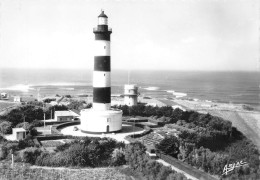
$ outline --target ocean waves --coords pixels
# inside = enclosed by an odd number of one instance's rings
[[[31,87],[33,86],[29,85],[21,84],[16,84],[18,85],[11,86],[4,88],[0,88],[0,90],[16,91],[25,92],[29,92],[30,90],[34,90],[36,89]]]

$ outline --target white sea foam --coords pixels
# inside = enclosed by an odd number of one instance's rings
[[[58,88],[64,90],[70,90],[68,91],[72,90],[71,91],[75,89],[73,88]]]
[[[160,90],[159,89],[161,88],[157,87],[148,87],[146,88],[142,88],[150,91]]]
[[[24,92],[28,92],[29,90],[33,90],[35,89],[30,86],[32,85],[18,84],[16,85],[4,88],[0,88],[2,90],[18,91]]]
[[[83,83],[79,82],[75,83],[59,82],[54,82],[52,83],[40,83],[32,85],[33,86],[84,86],[91,85],[91,83]]]
[[[177,92],[173,92],[173,95],[177,97],[176,98],[184,97],[188,95],[185,93]]]
[[[45,85],[56,86],[74,86],[75,84],[76,83],[71,83],[61,82],[58,82],[54,83],[49,83]]]
[[[167,93],[174,93],[176,91],[172,90],[166,90]]]
[[[168,93],[173,94],[176,98],[188,96],[186,95],[188,94],[180,92],[176,92],[173,90],[164,90]]]

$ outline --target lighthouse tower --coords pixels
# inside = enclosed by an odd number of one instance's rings
[[[95,48],[94,61],[93,84],[93,109],[85,109],[81,111],[81,131],[89,133],[103,133],[116,132],[122,130],[122,111],[117,109],[111,109],[111,74],[110,76],[111,69],[110,46],[110,36],[112,32],[111,28],[108,28],[108,17],[105,15],[103,9],[98,17],[98,25],[93,31],[95,35]]]

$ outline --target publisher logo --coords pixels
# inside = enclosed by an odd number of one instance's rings
[[[226,175],[230,172],[234,170],[234,169],[239,167],[248,165],[248,163],[247,162],[239,161],[241,162],[237,162],[232,164],[225,165],[223,170],[223,174],[221,175]]]

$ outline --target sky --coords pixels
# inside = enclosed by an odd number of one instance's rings
[[[93,29],[97,24],[97,17],[103,8],[108,18],[108,22],[113,31],[111,35],[111,57],[112,69],[145,70],[172,70],[213,71],[253,71],[257,70],[259,55],[259,2],[255,0],[130,0],[117,0],[111,1],[105,0],[0,0],[0,68],[22,68],[65,69],[69,68],[78,69],[93,69],[93,48],[94,38]]]

